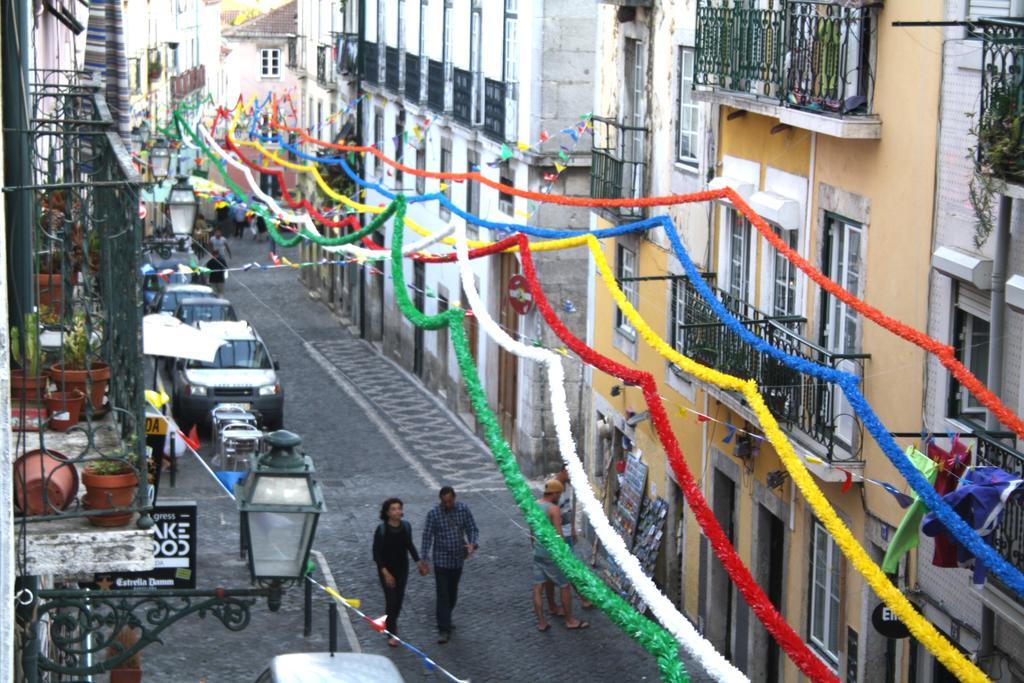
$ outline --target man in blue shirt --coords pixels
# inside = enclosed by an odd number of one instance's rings
[[[444,486],[439,492],[440,502],[428,513],[424,527],[421,546],[423,558],[431,557],[434,564],[436,595],[436,617],[439,634],[438,643],[443,644],[448,643],[453,626],[451,616],[457,600],[458,585],[461,575],[464,561],[478,549],[478,529],[471,512],[465,504],[456,502],[456,495],[452,487]]]

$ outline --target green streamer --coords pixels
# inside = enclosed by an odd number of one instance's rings
[[[279,230],[278,219],[271,214],[268,207],[262,204],[252,204],[250,208],[263,217],[268,226],[268,232],[277,244],[283,247],[293,247],[305,238],[318,245],[327,247],[347,245],[355,242],[378,229],[395,213],[393,208],[378,215],[366,226],[352,233],[335,237],[329,237],[312,233],[302,225],[293,237],[284,237]],[[199,136],[183,121],[179,112],[175,111],[173,116],[180,129],[186,131],[191,139],[220,171],[225,182],[234,194],[248,202],[249,196],[230,176],[223,161],[208,147],[203,139]]]
[[[681,683],[688,681],[689,677],[678,657],[678,645],[670,633],[638,612],[600,580],[572,551],[538,505],[526,481],[493,413],[488,405],[463,327],[464,311],[453,307],[438,315],[428,317],[414,306],[406,290],[403,268],[402,250],[406,204],[405,195],[399,194],[389,207],[396,206],[391,253],[391,264],[396,302],[402,313],[417,327],[435,331],[447,325],[466,389],[477,418],[484,427],[485,438],[497,462],[498,468],[535,538],[550,554],[559,568],[578,590],[627,634],[655,656],[663,681]]]

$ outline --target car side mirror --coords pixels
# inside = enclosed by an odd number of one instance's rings
[[[280,370],[280,365],[279,361],[275,360],[273,363],[274,370]]]

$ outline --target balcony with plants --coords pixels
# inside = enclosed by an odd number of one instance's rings
[[[80,73],[37,71],[33,73],[31,126],[26,135],[34,179],[30,187],[6,187],[12,205],[30,208],[34,223],[24,232],[32,263],[15,266],[11,283],[31,282],[33,292],[18,292],[9,323],[11,334],[11,407],[15,437],[15,498],[18,533],[25,541],[20,573],[59,574],[110,563],[110,542],[126,550],[117,558],[151,559],[149,527],[149,475],[144,453],[143,380],[141,337],[142,301],[139,256],[142,229],[138,213],[140,180],[107,108],[101,84]]]
[[[591,119],[594,125],[594,139],[591,155],[591,197],[602,199],[625,199],[642,197],[645,192],[646,173],[645,144],[647,129],[642,126],[624,124],[610,118],[594,116]],[[621,207],[608,211],[612,219],[642,217],[643,209],[635,207]]]
[[[832,384],[792,369],[767,355],[756,351],[738,335],[725,326],[688,280],[676,280],[672,286],[683,290],[676,293],[682,310],[677,311],[677,333],[674,343],[679,352],[721,372],[756,381],[769,408],[782,427],[830,463],[855,465],[861,461],[859,444],[856,437],[849,441],[838,427],[840,421],[848,419],[843,400]],[[796,333],[793,328],[802,318],[774,318],[748,303],[737,299],[709,282],[715,295],[749,331],[792,356],[833,369],[839,367],[850,372],[854,366],[858,375],[864,377],[861,363],[851,364],[849,360],[863,360],[866,356],[859,354],[854,358],[848,355],[832,353]]]
[[[694,78],[695,98],[715,101],[734,108],[778,118],[781,123],[844,138],[879,138],[882,124],[873,109],[873,93],[876,69],[875,54],[879,7],[867,3],[824,0],[768,0],[767,6],[753,6],[740,0],[698,0]]]
[[[980,114],[971,130],[976,139],[976,156],[979,173],[1004,184],[1024,186],[1024,19],[988,19],[976,23],[982,37],[982,92]]]

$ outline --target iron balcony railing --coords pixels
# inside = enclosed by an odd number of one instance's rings
[[[317,47],[317,80],[319,84],[326,85],[330,84],[329,75],[331,71],[329,64],[329,46],[321,45]]]
[[[982,36],[983,56],[982,91],[980,117],[974,128],[978,144],[978,163],[984,172],[1012,183],[1024,184],[1024,20],[1019,19],[990,19],[976,22]]]
[[[876,9],[847,3],[816,2],[812,0],[768,0],[768,7],[753,7],[742,0],[698,0],[694,84],[775,99],[781,105],[839,117],[870,114],[872,110],[873,69]]]
[[[419,102],[421,98],[422,75],[421,70],[421,56],[406,53],[405,58],[405,98],[410,101],[415,102]]]
[[[609,118],[594,116],[594,142],[592,150],[591,177],[591,198],[607,199],[638,198],[644,195],[646,164],[644,160],[646,128],[641,126],[625,125]],[[642,216],[642,209],[633,207],[622,207],[617,210],[622,217]]]
[[[133,469],[139,483],[133,501],[119,512],[144,512],[149,506],[143,406],[141,241],[142,227],[139,215],[140,179],[107,107],[103,83],[84,72],[38,70],[32,71],[30,128],[25,132],[33,183],[30,187],[4,187],[10,207],[28,201],[34,218],[32,226],[8,226],[30,238],[35,289],[31,300],[18,293],[18,307],[37,306],[35,314],[7,321],[19,340],[11,363],[21,377],[37,376],[43,386],[12,398],[12,411],[25,426],[41,408],[35,404],[46,391],[72,392],[77,373],[86,375],[81,421],[66,433],[52,431],[45,423],[16,439],[18,455],[27,463],[15,472],[15,492],[21,518],[25,523],[97,514],[85,508],[78,497],[60,498],[61,467],[49,469],[44,461],[29,459],[34,448],[55,455],[79,470],[96,461],[119,462]]]
[[[385,49],[385,86],[397,94],[401,92],[401,66],[400,62],[401,54],[397,48],[387,46]]]
[[[1016,496],[1005,506],[1002,519],[988,539],[989,543],[1009,562],[1019,569],[1024,570],[1024,500],[1020,496]],[[1024,477],[1024,454],[1010,446],[1006,445],[972,421],[960,419],[972,429],[971,435],[977,438],[975,449],[975,465],[999,467],[1008,473],[1020,477]]]
[[[452,89],[453,89],[452,108],[453,117],[458,121],[467,125],[472,125],[472,75],[469,71],[458,68],[453,68]]]
[[[358,63],[358,44],[359,46],[358,34],[354,33],[343,33],[339,42],[339,46],[341,53],[336,62],[337,73],[346,75],[355,73]]]
[[[428,60],[427,73],[427,98],[428,106],[437,113],[443,113],[445,110],[445,92],[446,86],[444,74],[444,67],[442,62],[434,60]]]
[[[676,296],[682,296],[682,320],[677,320],[677,333],[673,343],[679,352],[719,371],[746,379],[755,379],[771,412],[783,427],[798,430],[812,441],[823,446],[827,457],[832,461],[852,461],[859,445],[843,442],[837,426],[844,411],[842,399],[832,385],[810,375],[791,369],[774,359],[755,350],[738,335],[725,326],[688,280],[675,280]],[[774,346],[793,356],[834,369],[850,356],[832,353],[801,337],[785,325],[798,319],[773,319],[753,306],[732,296],[724,291],[712,286],[715,296],[752,332]],[[851,370],[850,364],[843,364],[844,370]]]
[[[370,84],[377,84],[379,81],[379,48],[377,43],[364,41],[363,45],[362,62],[362,76],[363,80]]]
[[[485,79],[484,90],[484,121],[483,128],[485,135],[497,141],[505,141],[506,114],[506,86],[504,82],[491,79]]]

